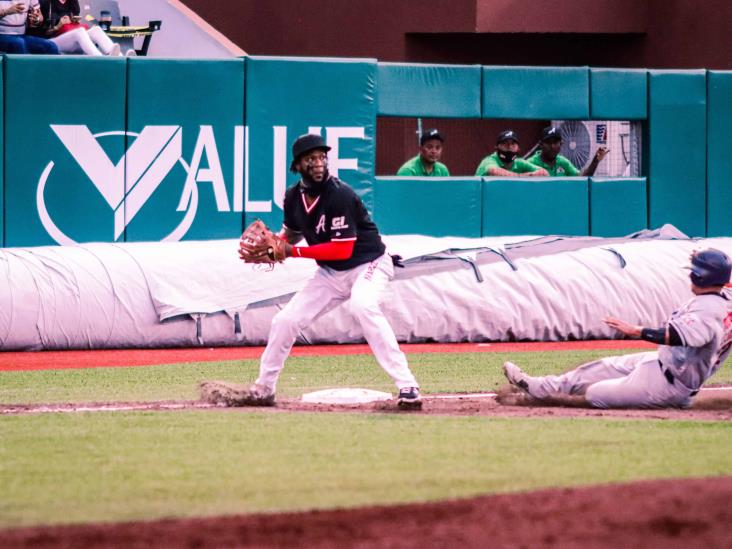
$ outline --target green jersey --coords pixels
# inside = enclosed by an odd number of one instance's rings
[[[550,177],[559,177],[576,176],[580,175],[580,171],[573,165],[569,159],[561,155],[557,155],[553,166],[545,163],[541,158],[541,151],[537,151],[533,156],[528,159],[528,162],[538,167],[543,168],[549,172]]]
[[[498,156],[497,152],[494,153],[484,158],[479,165],[475,174],[477,176],[482,176],[487,175],[488,170],[492,168],[498,168],[510,171],[514,173],[525,173],[537,171],[538,167],[521,158],[516,158],[514,159],[510,168],[503,163]]]
[[[419,155],[418,155],[404,163],[399,169],[396,175],[401,176],[424,176],[445,177],[449,177],[449,172],[445,164],[439,162],[435,162],[431,173],[427,173],[424,165]]]

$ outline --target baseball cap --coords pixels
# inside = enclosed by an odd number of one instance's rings
[[[331,150],[331,147],[327,146],[324,140],[320,135],[314,134],[305,134],[297,138],[292,147],[292,154],[293,162],[298,160],[303,154],[312,150],[319,149],[325,150],[326,152]]]
[[[519,144],[519,139],[518,134],[512,130],[505,130],[498,134],[496,143],[499,144],[505,141],[512,140]]]
[[[444,143],[444,139],[441,135],[438,130],[433,128],[423,133],[420,139],[420,145],[424,145],[425,142],[429,140],[436,139]]]
[[[541,136],[541,141],[547,141],[555,139],[561,140],[562,138],[558,128],[551,126],[543,128]]]

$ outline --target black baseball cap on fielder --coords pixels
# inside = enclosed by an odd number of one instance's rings
[[[541,140],[542,142],[546,142],[554,140],[562,140],[562,138],[558,128],[553,126],[549,126],[542,129]]]
[[[520,143],[518,135],[515,131],[511,130],[505,130],[498,134],[496,143],[499,144],[511,140],[515,141],[518,145],[519,141]]]
[[[444,139],[438,130],[433,128],[429,130],[422,134],[420,138],[420,145],[422,145],[429,140],[435,139],[440,141],[444,143]]]
[[[306,153],[313,150],[323,150],[327,152],[331,150],[331,147],[327,146],[324,139],[319,134],[305,134],[298,137],[293,144],[292,149],[292,160],[290,169],[295,172],[295,163]]]

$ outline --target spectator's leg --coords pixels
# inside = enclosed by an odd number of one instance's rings
[[[84,28],[78,28],[53,38],[52,40],[58,47],[61,52],[69,54],[81,53],[92,56],[102,56],[103,54],[94,44]]]
[[[0,34],[0,51],[10,54],[25,54],[29,53],[22,36],[18,35],[12,35]]]
[[[24,35],[23,37],[28,53],[35,54],[46,54],[57,55],[60,53],[56,44],[50,40],[33,36]]]
[[[106,55],[109,55],[112,51],[115,45],[115,44],[103,30],[99,26],[95,26],[90,29],[87,32],[92,41],[96,44],[100,51]]]

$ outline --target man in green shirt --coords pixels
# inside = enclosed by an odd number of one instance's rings
[[[528,161],[534,165],[544,169],[553,177],[582,176],[593,176],[599,164],[608,153],[608,149],[604,147],[599,147],[593,159],[590,163],[581,173],[571,162],[571,161],[559,153],[562,145],[562,139],[558,128],[549,126],[543,129],[540,144],[540,148]]]
[[[519,142],[518,135],[512,130],[505,130],[498,135],[495,152],[483,159],[476,170],[475,176],[500,176],[504,177],[547,176],[548,172],[544,169],[534,165],[521,158],[517,158],[519,150]]]
[[[424,176],[447,177],[450,175],[448,170],[444,163],[439,162],[442,154],[444,140],[437,129],[430,129],[420,137],[420,147],[418,155],[404,163],[399,169],[397,173],[398,176]]]

